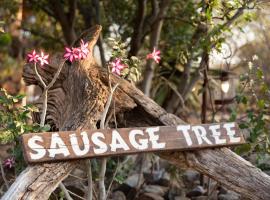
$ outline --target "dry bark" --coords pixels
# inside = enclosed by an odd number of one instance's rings
[[[92,56],[91,54],[87,59],[79,63],[71,64],[67,62],[65,67],[56,83],[49,92],[49,96],[47,122],[52,125],[54,130],[94,129],[99,127],[99,123],[109,92],[107,72],[96,64]],[[225,186],[241,194],[243,198],[255,200],[264,199],[270,199],[270,177],[228,149],[224,148],[221,149],[214,149],[202,150],[194,152],[176,152],[160,153],[159,156],[180,167],[185,168],[190,167],[201,172],[219,182]],[[177,117],[168,113],[145,95],[130,83],[112,75],[113,86],[116,82],[121,82],[115,93],[114,99],[116,103],[116,108],[118,127],[129,127],[159,125],[174,125],[185,123]],[[32,199],[48,199],[51,193],[58,185],[80,162],[78,161],[73,161],[29,166],[16,180],[5,195],[2,198],[2,200]],[[95,26],[81,36],[90,43],[89,47],[92,53],[93,47],[97,40],[101,30],[101,26]],[[25,64],[23,77],[27,85],[36,85],[40,84],[38,80],[34,75],[33,66]],[[47,84],[52,78],[55,70],[54,66],[58,66],[61,61],[56,57],[52,62],[52,66],[48,66],[45,70],[39,69]],[[35,117],[37,121],[40,119]]]

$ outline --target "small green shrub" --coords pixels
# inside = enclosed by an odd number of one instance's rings
[[[12,150],[12,154],[15,158],[15,163],[16,171],[21,171],[25,165],[23,157],[20,143],[20,139],[19,139],[21,135],[26,133],[35,132],[47,131],[51,128],[48,126],[40,127],[39,124],[33,123],[32,124],[31,115],[32,112],[38,112],[38,109],[32,105],[27,105],[23,106],[20,104],[25,95],[18,95],[14,96],[10,95],[2,88],[0,91],[0,143],[2,144],[11,143],[15,144]]]

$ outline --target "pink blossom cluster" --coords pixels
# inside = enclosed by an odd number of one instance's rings
[[[86,58],[89,52],[88,45],[88,43],[85,43],[82,39],[80,42],[80,47],[74,47],[68,48],[70,47],[65,47],[65,51],[64,56],[65,59],[70,61],[71,62],[78,60],[82,60]],[[44,64],[48,64],[48,60],[49,54],[45,55],[43,51],[39,54],[38,55],[34,49],[31,53],[27,54],[27,59],[29,63],[39,63],[42,67]],[[120,58],[117,58],[110,62],[110,65],[112,69],[112,73],[113,73],[120,76],[123,69],[127,67],[127,66],[123,64]],[[160,51],[154,48],[152,53],[149,53],[146,58],[147,59],[152,59],[157,63],[159,63],[160,59]]]
[[[147,59],[152,59],[157,63],[159,63],[160,59],[160,51],[155,49],[155,47],[153,51],[153,52],[147,55]]]
[[[71,62],[72,62],[76,60],[81,60],[86,58],[89,52],[88,45],[88,43],[84,43],[83,39],[82,41],[81,39],[80,45],[81,46],[76,48],[72,47],[71,48],[65,47],[64,59],[68,60]],[[36,54],[36,50],[31,51],[33,52],[27,54],[27,61],[30,63],[37,63],[41,65],[42,66],[45,64],[49,64],[48,60],[49,56],[48,53],[46,56],[42,50],[40,54]]]
[[[46,56],[42,50],[40,54],[37,54],[35,50],[31,51],[33,52],[27,54],[27,59],[29,63],[39,63],[42,67],[44,64],[48,64],[48,59],[49,55],[47,54]]]
[[[120,76],[121,75],[121,71],[127,66],[123,64],[122,63],[120,58],[117,58],[113,60],[110,64],[110,65],[112,69],[112,73],[113,73]],[[146,58],[148,59],[152,59],[157,63],[159,63],[160,59],[160,51],[155,49],[155,47],[153,51],[153,52],[149,54],[148,54]]]
[[[70,61],[71,62],[73,62],[75,60],[81,60],[86,58],[89,52],[88,45],[88,43],[84,43],[83,39],[82,41],[81,39],[80,45],[81,46],[76,48],[72,47],[71,48],[65,47],[65,49],[66,51],[64,55],[64,58]]]
[[[3,166],[10,169],[15,166],[15,161],[14,157],[10,157],[12,158],[8,158],[4,161],[3,165],[5,165]]]
[[[120,76],[121,75],[121,71],[126,67],[124,64],[123,65],[120,58],[117,58],[110,63],[112,69],[112,73],[114,73]]]

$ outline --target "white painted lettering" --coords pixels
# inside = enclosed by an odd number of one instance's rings
[[[107,145],[102,141],[98,138],[102,138],[105,139],[105,137],[103,133],[99,132],[95,132],[94,134],[93,132],[91,139],[94,144],[98,146],[98,148],[94,147],[93,150],[94,148],[94,153],[96,154],[100,154],[105,153],[108,149]]]
[[[187,145],[190,146],[192,145],[192,141],[189,133],[188,130],[190,130],[190,125],[181,125],[177,126],[177,131],[182,131],[183,134],[185,138]]]
[[[36,143],[37,141],[42,142],[43,142],[43,141],[42,137],[38,136],[34,136],[32,137],[28,140],[28,144],[29,148],[30,148],[37,153],[34,153],[30,152],[30,155],[31,159],[35,160],[43,158],[46,154],[46,151],[43,146]]]
[[[230,142],[235,143],[240,142],[241,140],[241,138],[239,137],[234,137],[235,133],[235,130],[232,130],[232,128],[235,128],[235,123],[233,122],[231,123],[227,123],[223,125],[225,126],[222,126],[226,129],[227,133],[228,137],[229,135],[230,141]]]
[[[214,137],[216,145],[217,144],[224,144],[226,143],[226,139],[220,139],[221,134],[220,129],[220,125],[210,125],[209,128],[212,132],[213,137]]]
[[[201,126],[193,126],[192,128],[192,132],[193,130],[197,138],[198,143],[200,146],[203,142],[203,140],[208,144],[212,144],[210,140],[206,137],[206,133],[207,135],[205,128]]]
[[[116,130],[113,130],[112,133],[112,141],[110,145],[111,147],[111,151],[116,151],[116,149],[120,148],[125,150],[129,150],[130,149],[123,139],[120,135]]]
[[[142,135],[143,136],[144,134],[142,130],[132,130],[131,132],[130,130],[129,137],[130,142],[134,147],[135,148],[141,150],[147,149],[148,147],[148,139],[140,139],[139,138],[138,143],[135,138],[137,134],[138,135]]]
[[[49,151],[48,149],[49,153],[49,157],[55,157],[56,154],[63,154],[66,158],[66,156],[70,155],[70,153],[66,145],[59,135],[58,133],[53,133],[51,137],[51,143]]]
[[[81,151],[79,144],[78,143],[78,139],[76,135],[77,134],[71,134],[70,136],[70,140],[72,148],[74,152],[77,156],[82,156],[88,153],[90,148],[89,139],[87,133],[87,131],[86,133],[85,131],[80,134],[82,136],[82,140],[84,145],[84,147]]]
[[[149,141],[150,140],[152,144],[152,148],[154,149],[158,149],[165,148],[166,144],[167,143],[158,143],[159,137],[159,135],[154,135],[156,134],[154,133],[159,131],[159,127],[152,127],[150,128],[146,128],[146,130],[144,130],[148,133],[149,137]]]

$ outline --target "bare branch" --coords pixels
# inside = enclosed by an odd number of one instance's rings
[[[76,13],[74,9],[76,9],[76,2],[72,3],[70,6],[70,17],[64,12],[64,8],[61,2],[62,1],[58,1],[50,0],[48,1],[50,5],[50,6],[54,13],[55,19],[57,19],[59,22],[62,28],[63,32],[66,42],[70,45],[76,40],[76,36],[73,24],[74,24],[75,14]],[[71,18],[72,17],[74,18]]]
[[[193,54],[191,51],[191,55],[187,63],[184,67],[184,71],[183,78],[184,84],[181,84],[181,86],[179,86],[178,91],[180,90],[183,85],[184,85],[183,92],[182,90],[182,95],[185,101],[187,99],[188,95],[194,86],[200,78],[200,74],[202,70],[203,71],[205,67],[205,63],[203,58],[198,68],[193,72],[193,76],[191,78],[190,75],[191,62],[193,58]],[[250,4],[256,1],[254,0],[248,0],[245,4],[234,13],[234,15],[223,24],[216,29],[214,29],[207,34],[204,38],[206,39],[204,40],[209,40],[211,36],[215,33],[219,33],[223,28],[229,27],[243,14],[245,9],[247,8],[249,4]],[[196,32],[203,32],[198,29],[195,33],[193,37],[198,39],[193,41],[197,41],[202,37],[198,37],[198,33],[197,35]],[[199,44],[198,42],[189,46],[194,48],[192,49],[197,49],[197,48]],[[212,43],[211,47],[209,48],[211,49],[215,48],[217,43]],[[179,102],[175,102],[175,108],[179,106]],[[205,52],[202,52],[202,56],[203,54]],[[200,26],[201,25],[197,26],[200,27]],[[204,27],[203,30],[205,29]]]
[[[97,42],[98,47],[99,47],[101,62],[103,67],[107,66],[106,65],[106,62],[104,50],[103,45],[103,37],[102,33],[100,33],[99,38]],[[95,18],[96,24],[101,24],[100,9],[100,4],[99,0],[93,0],[93,2],[95,9]]]
[[[61,189],[64,193],[66,198],[68,199],[66,200],[73,200],[71,196],[70,196],[68,191],[62,182],[59,184],[59,185]]]
[[[69,10],[68,15],[67,15],[70,22],[70,25],[73,29],[74,25],[76,12],[77,6],[77,0],[71,0],[67,1],[69,2]]]
[[[91,162],[89,158],[88,160],[86,160],[87,173],[88,187],[87,196],[87,200],[92,200],[93,198],[93,186],[92,175]]]
[[[40,82],[41,82],[44,89],[47,87],[45,83],[39,73],[37,69],[37,65],[35,62],[34,66],[35,72]]]
[[[161,3],[158,14],[157,15],[155,19],[156,20],[151,31],[150,43],[150,47],[152,51],[154,48],[158,48],[158,42],[160,38],[161,31],[163,23],[163,19],[168,8],[170,1],[168,0],[163,0]],[[150,92],[154,75],[155,65],[153,61],[152,60],[148,60],[146,67],[145,74],[143,82],[143,90],[146,96],[150,96]],[[156,2],[157,1],[153,0],[153,9],[159,9],[157,8],[156,7]],[[156,15],[155,11],[153,11],[153,15],[155,16]]]
[[[133,34],[132,37],[130,44],[131,48],[130,46],[129,56],[136,56],[140,48],[142,42],[143,30],[144,27],[143,26],[145,18],[146,12],[146,0],[139,0],[138,2],[137,15],[135,19],[134,20]]]
[[[101,200],[105,200],[106,198],[105,178],[106,169],[107,159],[108,158],[103,158],[101,162],[101,167],[99,175],[99,191],[100,189],[99,198]],[[102,114],[102,116],[100,124],[100,128],[103,129],[105,128],[105,122],[108,111],[112,101],[112,99],[114,92],[119,85],[121,83],[116,83],[112,89],[111,88],[110,94],[106,103],[104,110]]]
[[[8,191],[9,188],[9,185],[7,180],[5,174],[2,161],[0,158],[0,165],[1,175],[3,179],[5,185]]]
[[[60,74],[65,64],[66,60],[67,59],[63,60],[58,69],[57,70],[57,71],[54,76],[52,80],[48,85],[48,86],[45,88],[49,90],[54,84],[59,77]]]

